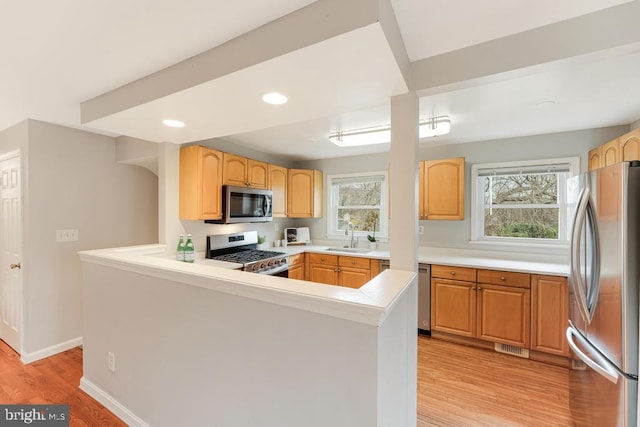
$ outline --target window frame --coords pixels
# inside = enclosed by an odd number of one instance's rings
[[[521,161],[474,164],[471,168],[471,228],[470,243],[483,243],[501,245],[510,245],[564,247],[569,247],[569,236],[566,197],[566,185],[558,185],[559,200],[557,204],[551,205],[540,205],[522,204],[523,208],[540,207],[558,207],[558,239],[488,236],[484,236],[484,189],[480,172],[487,169],[542,167],[552,167],[558,165],[569,165],[569,177],[578,175],[580,171],[580,157],[566,157],[562,158],[540,159]],[[565,238],[559,238],[564,234]]]
[[[338,207],[334,196],[333,185],[333,181],[337,179],[344,179],[363,178],[375,176],[382,176],[383,178],[381,185],[380,216],[379,215],[380,225],[380,230],[375,236],[377,241],[388,240],[389,223],[388,216],[388,171],[372,171],[370,172],[365,172],[327,175],[326,180],[326,184],[327,192],[326,196],[327,200],[327,224],[326,222],[327,237],[334,239],[343,239],[346,237],[343,231],[334,230],[333,226],[337,221],[337,211]],[[366,238],[370,231],[354,231],[354,236]]]

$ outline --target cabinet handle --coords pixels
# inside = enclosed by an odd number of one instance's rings
[[[477,288],[478,291],[481,291],[482,289],[481,285],[480,287],[479,285]]]
[[[342,271],[338,268],[337,268],[333,271],[338,272]]]
[[[355,265],[357,263],[354,261],[352,261],[352,265]]]
[[[506,280],[505,276],[501,276],[500,279],[500,280],[505,281]]]
[[[450,274],[453,276],[455,276],[455,271],[451,271]]]
[[[323,257],[321,257],[321,261],[324,262],[325,260],[325,258]]]

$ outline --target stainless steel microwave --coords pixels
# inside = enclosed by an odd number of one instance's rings
[[[223,186],[222,194],[223,198],[222,202],[223,214],[222,220],[208,221],[205,222],[224,223],[236,223],[265,222],[272,221],[272,203],[273,193],[269,190],[235,186]]]

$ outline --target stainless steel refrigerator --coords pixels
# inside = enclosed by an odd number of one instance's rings
[[[640,218],[640,162],[622,162],[571,178],[566,185],[571,236],[570,298],[569,323],[566,336],[574,358],[570,371],[570,407],[577,426],[637,426],[639,312]]]

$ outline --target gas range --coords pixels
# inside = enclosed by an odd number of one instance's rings
[[[216,260],[243,264],[243,271],[272,275],[284,276],[287,277],[288,267],[288,254],[280,252],[264,251],[256,249],[257,241],[257,231],[250,231],[246,232],[224,235],[207,235],[206,258]]]

